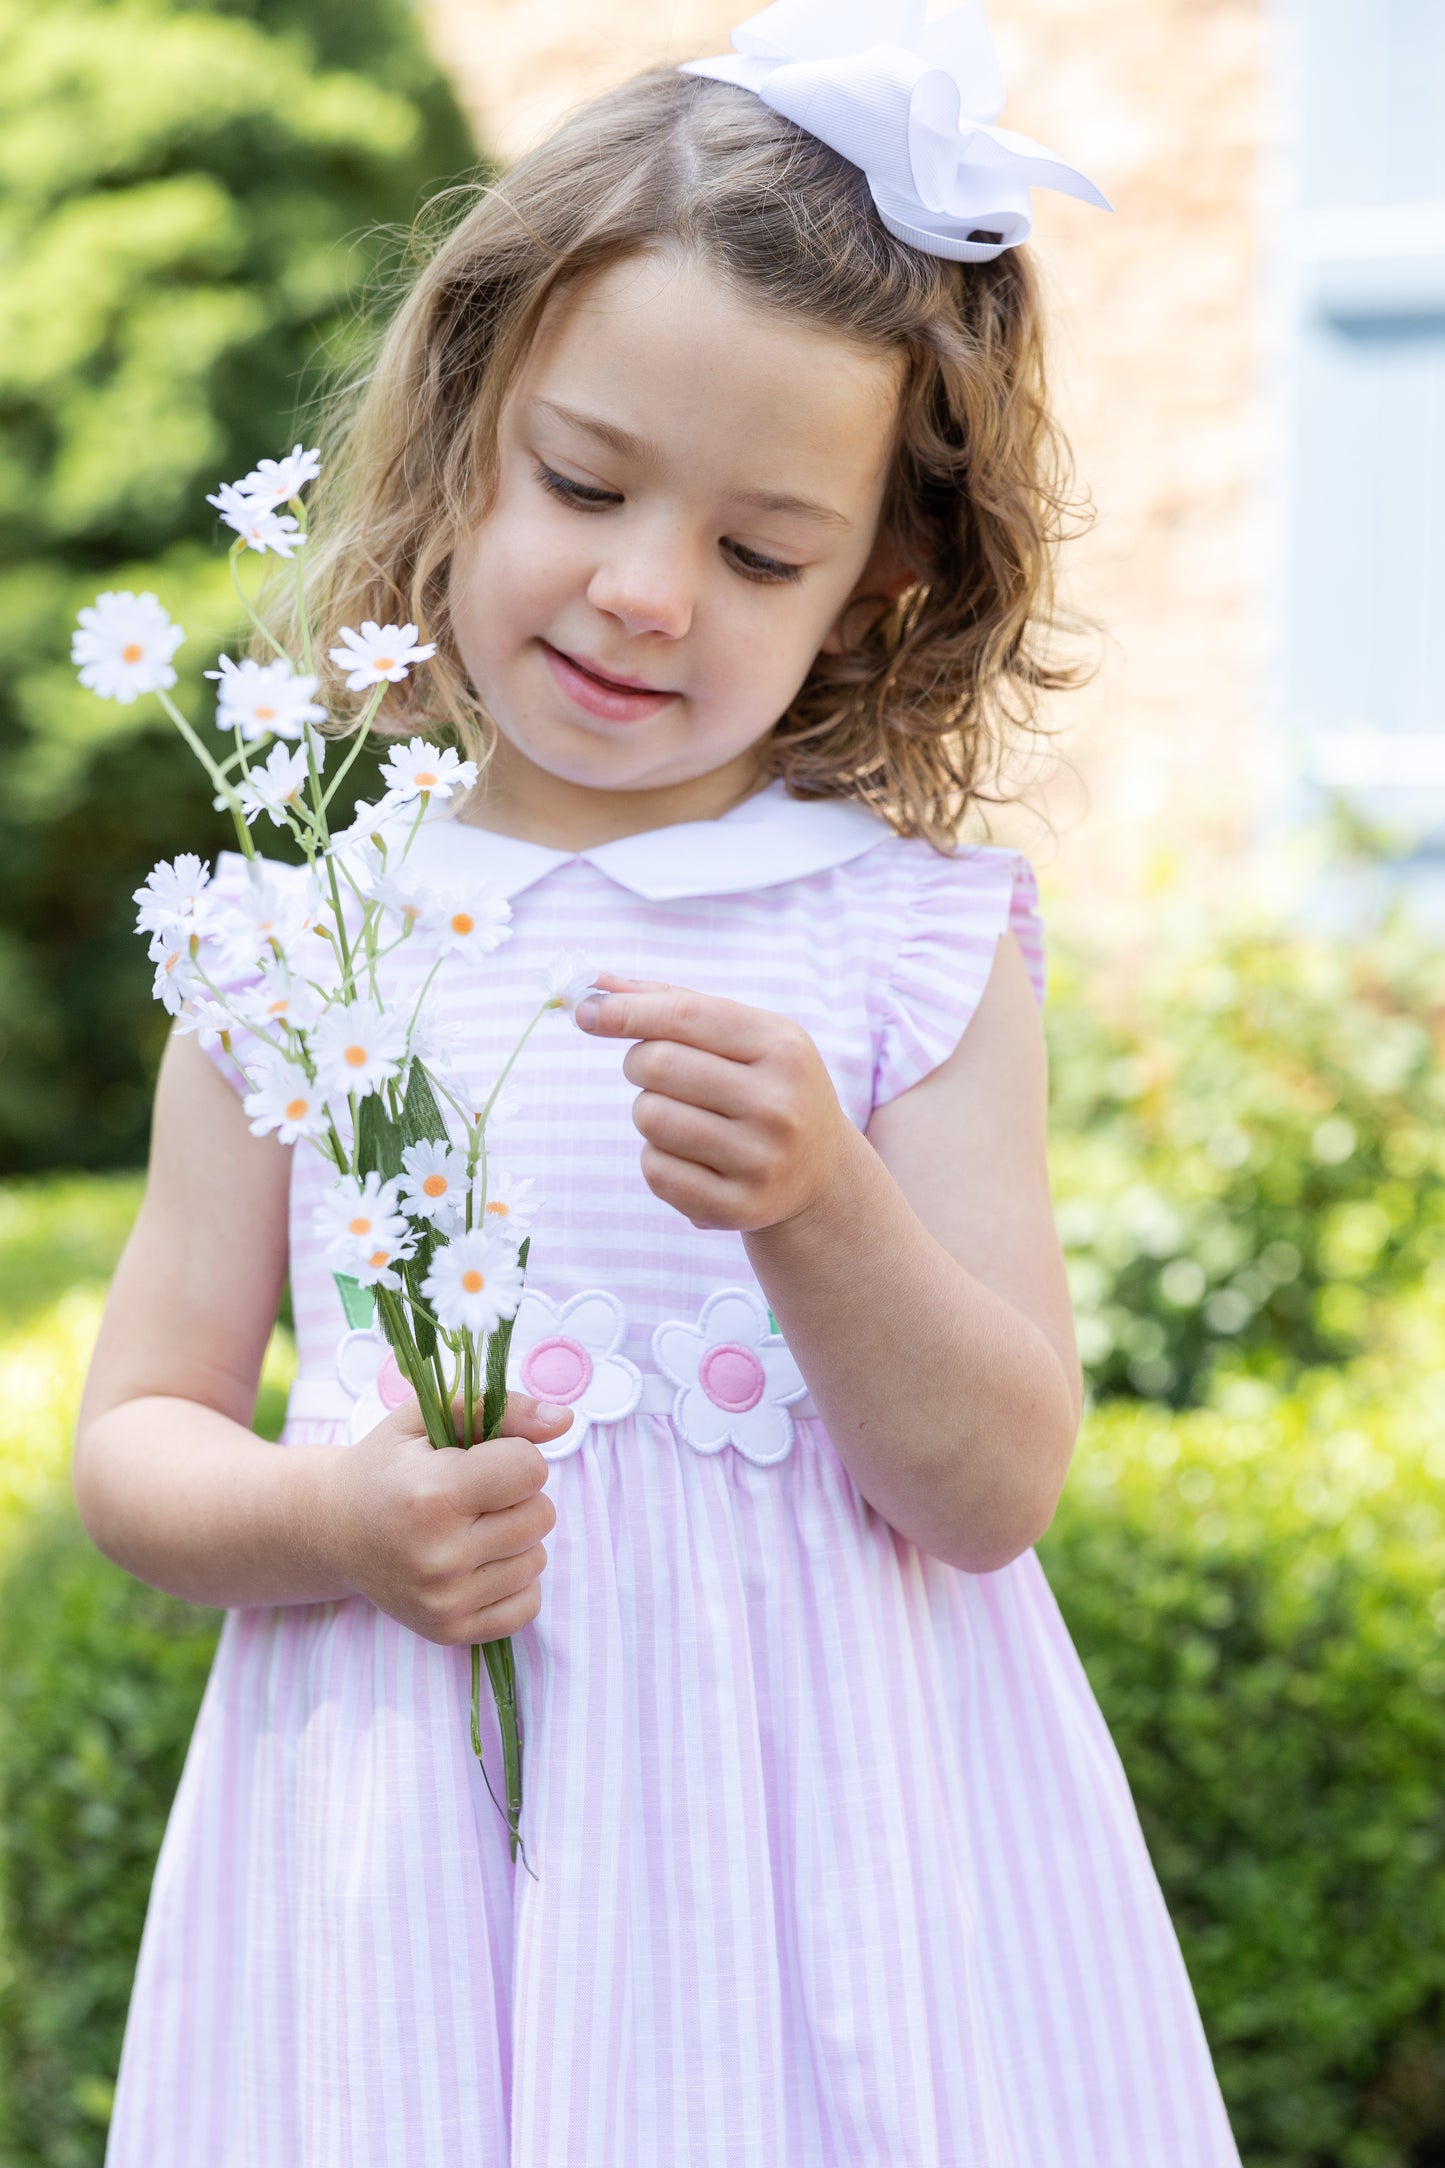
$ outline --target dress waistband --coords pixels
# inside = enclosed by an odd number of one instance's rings
[[[291,1385],[287,1405],[287,1419],[298,1421],[347,1421],[351,1414],[356,1399],[336,1380],[320,1376],[300,1376]],[[666,1416],[672,1414],[678,1390],[670,1381],[657,1374],[644,1374],[642,1382],[641,1398],[636,1412]],[[810,1395],[791,1403],[791,1412],[796,1419],[816,1418],[817,1412]]]

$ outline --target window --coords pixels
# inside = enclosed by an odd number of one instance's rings
[[[1419,810],[1430,827],[1445,830],[1445,88],[1445,0],[1288,0],[1297,63],[1299,194],[1294,227],[1295,286],[1286,702],[1308,780],[1390,820]]]

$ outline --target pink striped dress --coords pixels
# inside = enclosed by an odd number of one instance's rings
[[[530,1043],[506,1154],[546,1195],[513,1362],[522,1380],[575,1407],[548,1485],[557,1510],[540,1616],[515,1642],[525,1739],[524,1833],[536,1880],[515,1865],[467,1740],[468,1653],[423,1641],[361,1599],[228,1614],[158,1866],[129,2015],[108,2168],[1059,2168],[1238,2168],[1198,2015],[1116,1755],[1034,1555],[976,1577],[922,1554],[861,1501],[770,1322],[738,1236],[695,1230],[645,1188],[619,1044],[588,1039],[558,1015]],[[720,993],[791,1015],[813,1034],[855,1123],[938,1065],[969,1023],[1002,931],[1013,928],[1042,991],[1040,938],[1028,865],[1003,849],[941,857],[848,804],[796,803],[777,784],[728,815],[568,855],[433,819],[419,842],[450,875],[498,878],[513,899],[514,937],[479,972],[460,967],[438,983],[477,1080],[490,1080],[535,998],[537,969],[559,947],[582,944],[600,966]],[[341,1440],[379,1413],[310,1223],[324,1165],[304,1148],[294,1155],[292,1272],[301,1366],[284,1442]]]

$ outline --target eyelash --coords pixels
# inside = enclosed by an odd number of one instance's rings
[[[600,511],[623,501],[617,494],[574,481],[537,461],[536,473],[541,486],[561,502],[582,511]],[[801,580],[803,568],[769,558],[735,543],[729,543],[734,569],[744,578],[756,584],[787,584]]]

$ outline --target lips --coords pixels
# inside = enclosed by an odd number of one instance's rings
[[[610,721],[627,722],[641,720],[656,713],[678,696],[672,690],[652,688],[637,680],[612,676],[590,663],[571,656],[543,641],[539,642],[555,682],[568,699],[588,713]]]

